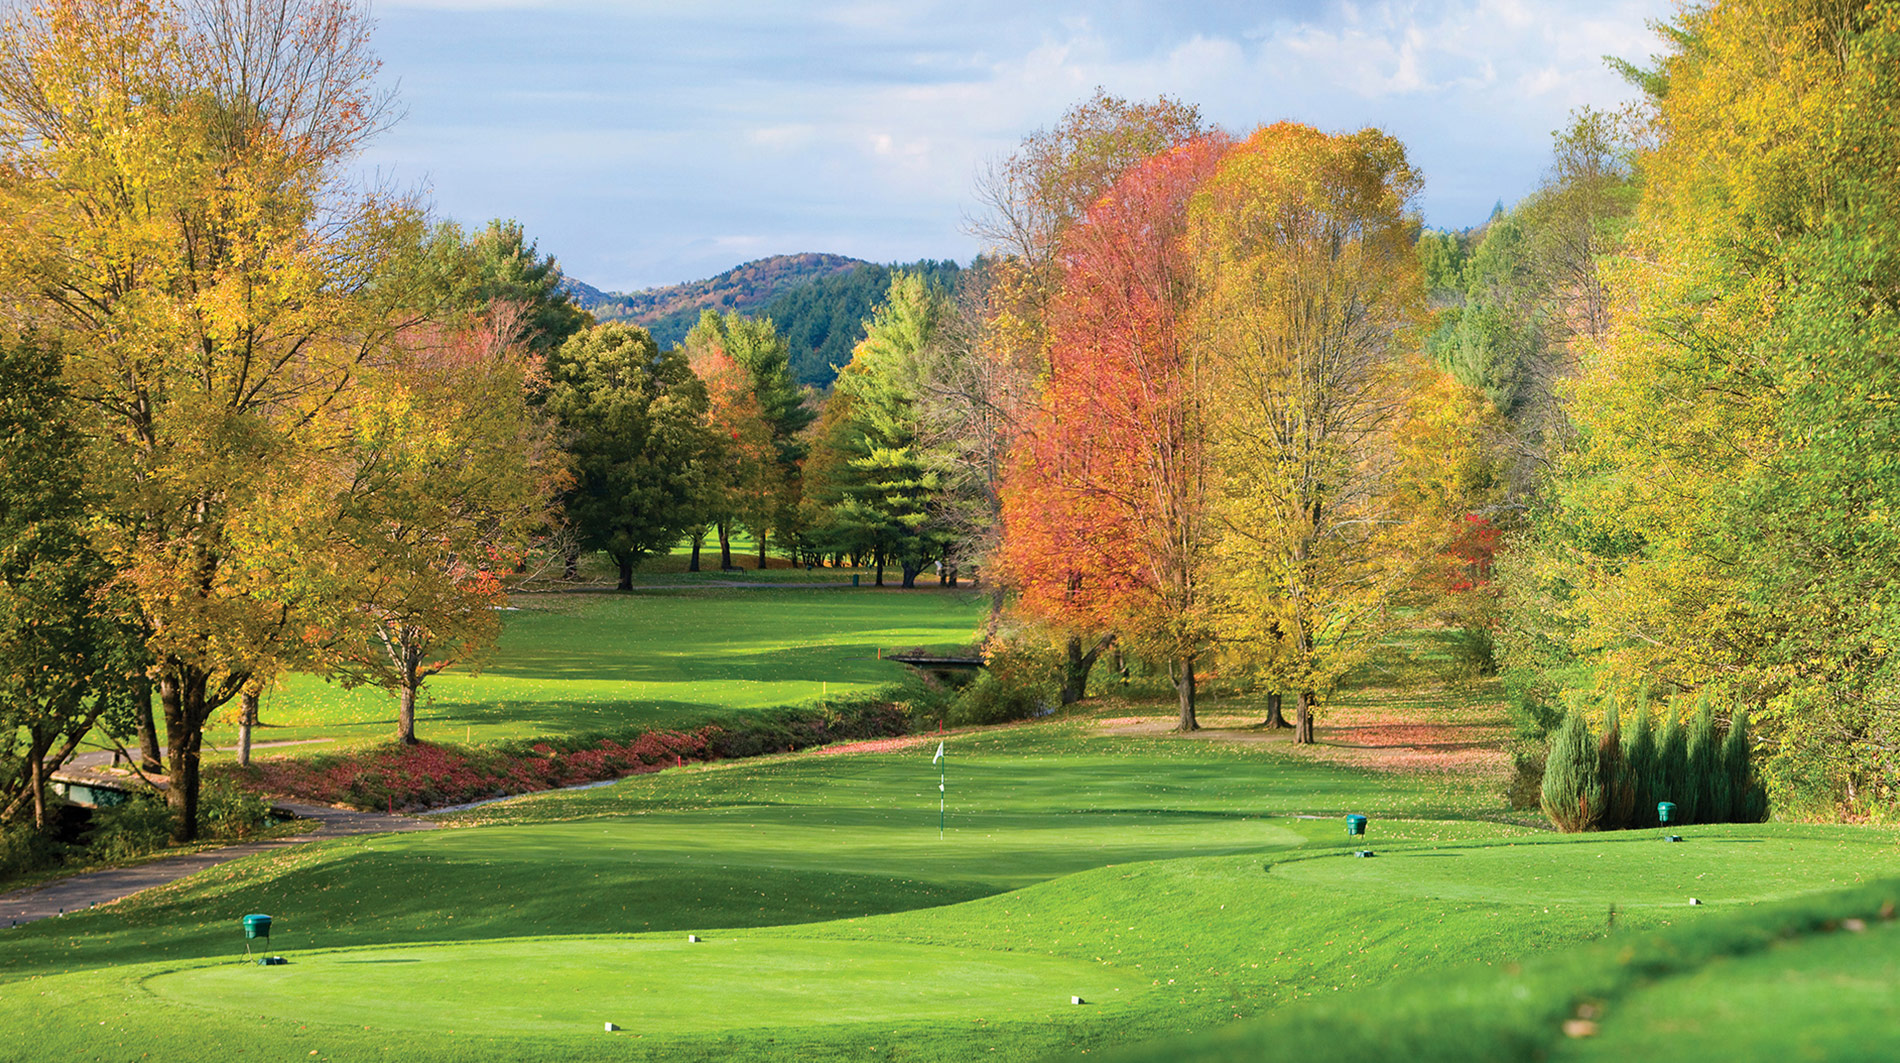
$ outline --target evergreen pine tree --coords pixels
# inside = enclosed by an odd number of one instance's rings
[[[1572,709],[1567,714],[1563,724],[1551,737],[1542,790],[1542,809],[1556,828],[1565,833],[1595,829],[1601,822],[1604,807],[1604,795],[1598,750],[1584,715]]]
[[[1654,827],[1657,821],[1655,807],[1658,799],[1655,780],[1658,751],[1654,726],[1649,714],[1646,689],[1639,691],[1636,706],[1628,725],[1623,731],[1623,768],[1631,782],[1632,796],[1632,810],[1627,823],[1632,828]]]
[[[1599,774],[1604,794],[1604,806],[1599,826],[1605,830],[1623,829],[1629,826],[1634,807],[1637,788],[1624,755],[1620,710],[1612,694],[1606,706],[1605,728],[1598,742]]]
[[[1678,708],[1672,704],[1657,740],[1657,752],[1650,777],[1654,803],[1670,802],[1676,805],[1672,824],[1693,822],[1695,792],[1686,784],[1688,773],[1687,736],[1682,725]]]
[[[1685,818],[1685,822],[1710,823],[1725,821],[1729,810],[1729,792],[1714,719],[1712,698],[1705,692],[1698,698],[1696,714],[1688,730],[1688,782],[1686,788],[1696,793],[1694,819]]]

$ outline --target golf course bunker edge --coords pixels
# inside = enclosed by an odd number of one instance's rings
[[[169,1003],[311,1023],[388,1027],[476,1034],[597,1034],[608,1021],[637,1032],[705,1032],[931,1018],[1000,1021],[1120,1010],[1153,984],[1137,970],[1039,954],[884,942],[712,935],[706,940],[636,938],[516,939],[478,943],[324,950],[291,955],[287,966],[268,968],[228,961],[166,972],[144,980],[145,989]],[[1083,1009],[1071,1006],[1076,995],[1088,1002]]]

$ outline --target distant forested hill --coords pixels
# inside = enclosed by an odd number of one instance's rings
[[[887,291],[893,271],[922,272],[931,283],[953,292],[961,271],[956,261],[921,260],[915,263],[888,265],[864,264],[788,289],[763,308],[762,315],[771,318],[790,348],[792,373],[799,383],[828,388],[835,375],[835,367],[847,363],[857,342],[864,337],[864,324]]]
[[[763,306],[792,288],[870,264],[845,256],[816,253],[771,256],[743,264],[709,279],[629,293],[606,293],[569,277],[567,287],[576,303],[594,314],[598,320],[626,320],[645,326],[662,347],[677,345],[705,309],[756,314]]]
[[[849,361],[854,346],[864,335],[863,325],[886,292],[893,270],[921,271],[932,283],[953,291],[962,270],[953,260],[923,260],[906,264],[878,265],[840,255],[805,253],[754,260],[707,280],[622,294],[605,292],[570,277],[564,281],[573,301],[602,320],[626,320],[645,326],[662,347],[677,345],[706,308],[770,318],[789,345],[793,375],[799,383],[828,388],[838,367]]]

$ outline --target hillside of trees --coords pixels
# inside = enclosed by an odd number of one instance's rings
[[[752,313],[793,288],[867,265],[863,260],[819,252],[772,256],[747,262],[708,279],[626,293],[607,293],[569,278],[566,287],[573,302],[592,313],[598,321],[623,321],[644,327],[662,348],[678,345],[706,309]]]
[[[866,336],[865,324],[887,292],[895,273],[909,273],[921,276],[929,284],[947,292],[955,289],[962,269],[953,260],[922,260],[908,264],[889,265],[863,264],[786,289],[762,309],[761,316],[770,319],[791,348],[791,370],[797,383],[823,389],[831,385],[839,368],[849,362],[855,345]]]

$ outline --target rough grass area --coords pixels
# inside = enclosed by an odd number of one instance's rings
[[[952,591],[701,589],[642,593],[558,593],[518,595],[497,652],[477,675],[454,669],[430,679],[418,715],[418,735],[427,740],[477,743],[581,735],[628,735],[647,729],[697,726],[712,716],[861,695],[905,678],[905,666],[877,659],[883,649],[901,646],[961,647],[970,641],[988,599]],[[394,733],[396,701],[377,689],[344,690],[312,677],[294,676],[263,701],[258,742],[328,739],[337,744],[383,740]],[[236,743],[234,710],[223,712],[208,734],[207,742],[226,748]]]

